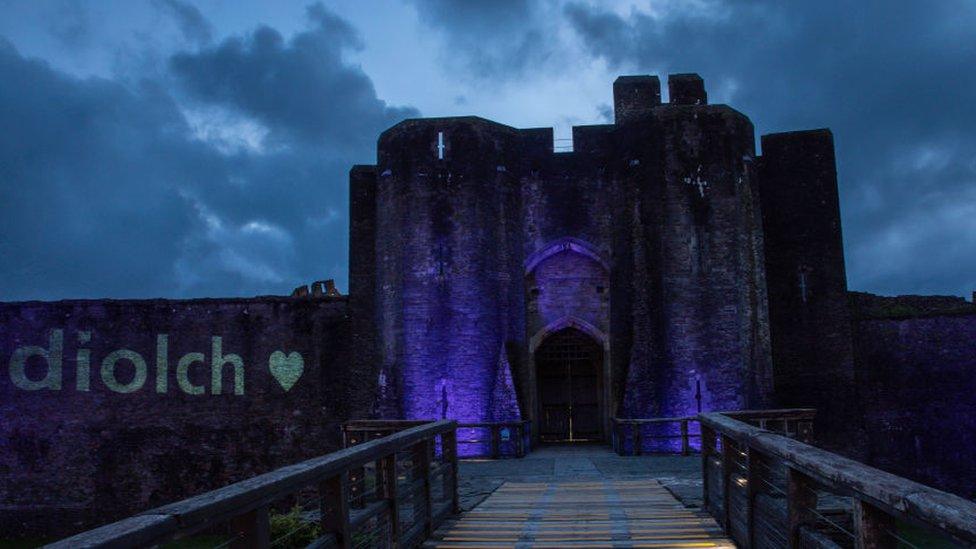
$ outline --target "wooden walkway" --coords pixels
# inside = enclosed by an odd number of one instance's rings
[[[655,480],[604,480],[591,481],[507,482],[482,503],[456,520],[446,522],[423,546],[428,548],[521,547],[601,547],[694,548],[735,547],[710,516],[701,511],[686,508]]]

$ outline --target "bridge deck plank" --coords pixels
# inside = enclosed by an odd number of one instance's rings
[[[444,523],[423,546],[430,548],[518,547],[625,547],[728,548],[735,547],[712,518],[702,511],[687,508],[677,501],[658,481],[649,479],[629,480],[600,479],[592,481],[506,482],[481,504],[458,519]]]

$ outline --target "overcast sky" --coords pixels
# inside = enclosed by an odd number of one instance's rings
[[[439,0],[302,2],[241,0],[186,2],[179,0],[0,0],[0,300],[100,297],[181,297],[285,294],[298,284],[331,277],[347,289],[347,172],[352,163],[373,163],[378,132],[406,117],[478,114],[517,127],[555,126],[557,138],[570,137],[571,125],[609,122],[612,117],[611,83],[619,74],[697,72],[704,77],[711,103],[727,103],[750,116],[759,134],[830,126],[836,139],[849,287],[880,294],[929,293],[968,295],[976,288],[976,2],[965,0],[817,0],[484,1]]]

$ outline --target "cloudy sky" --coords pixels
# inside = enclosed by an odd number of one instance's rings
[[[609,122],[612,82],[618,74],[697,72],[704,77],[711,101],[728,103],[752,117],[758,134],[828,126],[836,136],[849,287],[879,293],[932,293],[968,295],[976,288],[976,2],[893,0],[704,0],[584,1],[340,0],[321,3],[243,0],[186,1],[182,0],[0,0],[0,300],[82,297],[176,297],[284,294],[302,282],[331,277],[347,289],[347,171],[353,163],[372,163],[378,133],[404,117],[478,114],[519,127],[554,126],[558,138],[569,137],[572,125]]]

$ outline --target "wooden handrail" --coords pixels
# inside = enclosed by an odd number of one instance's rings
[[[697,416],[687,416],[685,417],[648,418],[618,418],[616,417],[612,418],[613,422],[621,424],[636,424],[638,425],[664,423],[672,423],[684,421],[697,421]]]
[[[699,434],[690,432],[689,424],[699,422],[699,416],[681,416],[677,417],[651,418],[612,418],[611,444],[617,454],[626,455],[626,427],[630,426],[631,440],[631,455],[641,455],[643,450],[642,445],[645,439],[665,440],[670,439],[681,439],[681,455],[690,455],[692,448],[690,439],[701,438]],[[813,423],[817,410],[808,408],[797,408],[795,409],[748,410],[725,412],[721,414],[756,423],[764,429],[771,423],[782,422],[782,431],[808,442],[812,442]],[[667,434],[645,435],[641,428],[646,425],[670,424],[679,424],[679,434]],[[794,425],[796,431],[789,431],[790,422]]]
[[[809,535],[810,522],[816,516],[818,491],[852,498],[855,543],[865,547],[895,547],[897,543],[892,531],[895,519],[910,522],[965,545],[976,544],[976,503],[880,470],[788,437],[752,426],[728,414],[710,413],[699,416],[703,438],[703,473],[705,506],[721,523],[730,524],[739,516],[749,528],[747,532],[728,532],[744,547],[752,546],[755,510],[763,482],[755,482],[757,463],[785,465],[785,486],[780,490],[786,499],[788,523],[781,526],[791,547],[799,545],[800,535]],[[734,490],[745,490],[746,497],[732,497]],[[745,463],[745,470],[734,462]],[[718,484],[708,479],[721,479]]]
[[[618,455],[626,455],[626,446],[625,441],[626,435],[624,431],[626,426],[630,426],[631,438],[631,455],[641,455],[643,451],[643,441],[645,437],[641,428],[646,425],[672,424],[678,423],[680,434],[672,435],[652,435],[645,438],[652,439],[681,439],[681,455],[689,455],[691,451],[690,439],[699,436],[689,431],[689,423],[697,421],[697,417],[691,416],[685,417],[647,418],[612,418],[611,437],[611,446]]]
[[[488,444],[488,452],[484,454],[479,454],[467,457],[489,457],[497,459],[507,456],[502,450],[501,430],[506,428],[511,429],[513,435],[510,439],[513,445],[514,452],[508,456],[519,458],[524,457],[530,450],[531,420],[526,420],[507,421],[459,423],[457,429],[488,429],[488,438],[457,440],[458,444]],[[372,420],[353,420],[347,421],[342,425],[343,439],[344,446],[353,446],[377,436],[383,436],[417,424],[433,421],[434,420],[410,420],[374,419]]]
[[[423,480],[428,488],[432,477],[428,461],[433,449],[433,440],[440,435],[444,462],[449,465],[444,474],[449,476],[453,495],[448,515],[457,511],[456,421],[444,420],[413,426],[381,438],[282,468],[215,490],[150,510],[135,516],[65,539],[49,546],[59,548],[92,547],[122,547],[150,545],[185,537],[220,524],[240,521],[247,527],[242,531],[250,546],[267,547],[267,533],[268,509],[271,504],[310,487],[318,488],[324,508],[329,503],[334,503],[340,516],[328,516],[323,510],[322,523],[327,534],[338,538],[338,547],[349,547],[350,516],[347,502],[347,472],[374,462],[384,463],[385,483],[395,482],[397,477],[395,468],[397,452],[413,450],[421,457]],[[387,494],[388,505],[370,506],[374,513],[379,513],[391,506],[395,509],[391,516],[396,519],[396,491],[392,489],[393,499]],[[426,517],[425,531],[434,527],[435,515],[431,510]],[[424,496],[429,499],[431,491],[427,489]],[[433,509],[428,500],[426,509]]]
[[[803,419],[812,420],[816,415],[816,409],[810,408],[791,408],[787,409],[773,409],[751,410],[725,411],[720,414],[732,417],[751,420],[771,419],[776,420],[790,419],[803,420]]]

